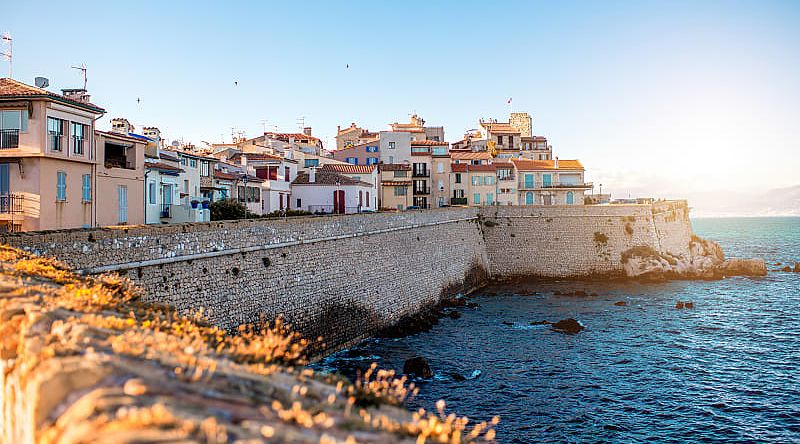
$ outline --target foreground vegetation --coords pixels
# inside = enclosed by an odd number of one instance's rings
[[[310,344],[281,323],[242,326],[234,335],[205,322],[201,313],[183,315],[166,306],[142,303],[140,291],[128,281],[111,274],[92,278],[78,277],[57,261],[38,258],[8,247],[0,247],[0,344],[2,396],[0,442],[31,443],[132,442],[300,442],[305,443],[464,442],[493,440],[498,419],[471,425],[468,419],[445,411],[444,401],[437,403],[436,412],[404,410],[402,404],[417,393],[413,384],[389,371],[372,367],[354,383],[334,375],[322,375],[302,366],[306,363],[305,350]]]

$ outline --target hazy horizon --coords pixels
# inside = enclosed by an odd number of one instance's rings
[[[491,7],[475,2],[407,2],[400,5],[371,3],[223,4],[146,2],[131,9],[127,4],[75,2],[47,6],[45,15],[39,4],[15,2],[5,6],[0,31],[13,34],[14,78],[31,84],[35,75],[49,77],[52,90],[82,85],[80,73],[69,66],[87,64],[88,88],[94,102],[109,111],[98,126],[107,128],[109,117],[126,117],[138,126],[159,126],[169,139],[184,139],[195,143],[229,141],[234,127],[251,137],[262,133],[262,119],[284,131],[295,131],[299,116],[332,148],[337,125],[357,124],[377,131],[416,112],[431,125],[444,125],[448,142],[456,141],[482,117],[507,118],[511,97],[514,110],[532,114],[535,134],[547,136],[559,158],[579,158],[587,169],[587,179],[616,197],[641,196],[688,198],[698,211],[717,212],[741,202],[743,215],[760,205],[758,193],[799,186],[800,95],[799,2],[681,2],[664,5],[621,2],[612,5],[580,2],[567,6],[523,2]],[[791,212],[800,207],[790,198],[783,211]],[[66,16],[85,25],[67,27]],[[2,62],[0,75],[8,76],[8,63]]]

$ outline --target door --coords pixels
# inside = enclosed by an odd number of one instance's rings
[[[525,198],[525,204],[528,205],[533,205],[534,203],[534,197],[533,192],[527,192]]]
[[[573,192],[570,191],[566,193],[566,203],[567,205],[571,205],[574,204],[574,196]]]
[[[344,190],[337,190],[333,192],[334,201],[334,205],[333,212],[336,214],[345,214],[345,194]]]
[[[127,186],[120,185],[118,188],[118,211],[119,223],[128,223],[128,199]]]

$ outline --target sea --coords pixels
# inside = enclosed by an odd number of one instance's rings
[[[401,372],[405,360],[419,355],[427,359],[435,376],[414,381],[421,392],[407,403],[410,409],[423,407],[432,411],[437,400],[444,399],[448,410],[480,422],[498,414],[497,441],[511,443],[554,442],[743,442],[800,442],[800,274],[772,271],[800,261],[800,218],[732,218],[692,219],[695,234],[719,242],[728,257],[764,258],[771,273],[763,278],[732,277],[719,281],[676,281],[661,283],[574,281],[537,281],[487,288],[472,295],[476,308],[459,308],[460,319],[444,318],[430,331],[398,339],[371,339],[324,359],[317,368],[354,377],[371,363]],[[548,325],[531,325],[540,321],[556,321],[575,317],[586,329],[574,336],[552,331]],[[598,295],[584,297],[558,295],[579,290]],[[693,309],[676,309],[677,301],[692,301]]]

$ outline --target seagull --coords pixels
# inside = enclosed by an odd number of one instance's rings
[[[235,86],[238,86],[238,81],[236,81],[234,82]]]
[[[140,98],[137,97],[137,103],[140,103]]]
[[[349,64],[346,64],[346,68],[350,69],[349,68]]]

